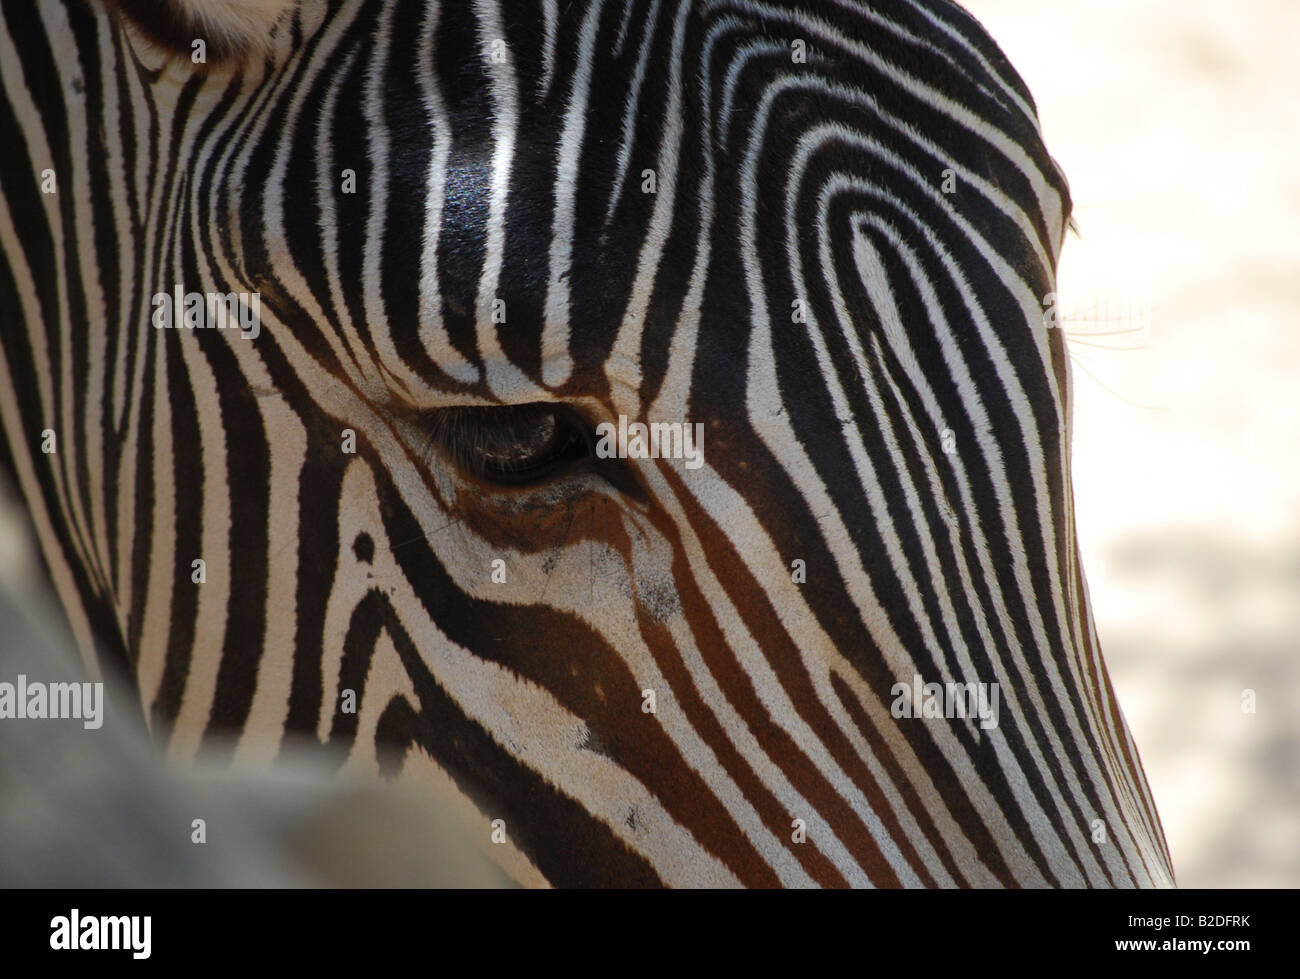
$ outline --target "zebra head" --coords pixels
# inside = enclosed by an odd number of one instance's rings
[[[1069,359],[1049,310],[1069,201],[1024,85],[974,19],[946,0],[663,0],[232,3],[46,0],[3,6],[4,131],[18,133],[3,159],[3,415],[12,463],[84,649],[130,669],[152,730],[173,757],[272,761],[293,736],[342,749],[343,766],[453,788],[469,828],[518,881],[562,884],[1145,885],[1173,882],[1157,813],[1101,658],[1082,576],[1071,507]]]

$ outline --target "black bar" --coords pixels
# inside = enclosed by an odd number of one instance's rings
[[[258,890],[254,891],[10,890],[0,920],[0,951],[7,965],[138,968],[189,966],[328,966],[332,975],[351,964],[373,968],[384,962],[419,963],[435,974],[498,968],[508,958],[543,967],[579,966],[599,952],[621,956],[606,962],[653,963],[677,969],[690,960],[737,962],[784,951],[807,957],[799,972],[822,973],[834,959],[873,968],[884,964],[933,971],[965,966],[1108,963],[1185,964],[1194,959],[1228,969],[1288,953],[1296,903],[1295,891],[1165,891],[728,893],[572,892],[395,890]],[[127,949],[53,949],[51,944],[71,937],[71,912],[75,907],[80,925],[78,943],[101,931],[99,920],[87,927],[86,918],[140,916],[139,931],[123,932],[120,944],[143,938],[143,917],[149,917],[148,958]],[[1225,948],[1220,942],[1245,943],[1249,947]],[[1124,943],[1153,942],[1149,947],[1120,946]]]

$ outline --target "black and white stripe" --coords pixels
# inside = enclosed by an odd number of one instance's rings
[[[1079,562],[1070,489],[1068,360],[1060,333],[1042,325],[1070,203],[1022,82],[975,20],[948,0],[479,0],[270,4],[254,19],[226,20],[223,4],[176,3],[177,21],[145,34],[129,26],[133,3],[5,2],[1,37],[0,404],[8,455],[89,668],[113,661],[131,671],[155,736],[181,761],[202,753],[266,763],[295,735],[346,749],[349,767],[456,789],[463,821],[510,875],[529,884],[1149,886],[1174,880],[1159,819],[1101,657]],[[671,460],[591,460],[535,484],[500,486],[464,461],[529,417],[591,425],[619,417],[705,424],[703,468]],[[937,682],[998,682],[1004,699],[1000,726],[891,717],[892,685],[918,675]],[[152,328],[150,296],[184,289],[260,294],[261,334]],[[222,38],[198,67],[184,38],[199,30]],[[358,713],[340,711],[343,690],[358,692]],[[44,429],[58,434],[58,453],[40,451]],[[493,819],[505,819],[506,843],[489,841]]]

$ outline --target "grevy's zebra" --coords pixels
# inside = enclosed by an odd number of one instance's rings
[[[1069,370],[1061,336],[1042,319],[1069,208],[1065,182],[1042,145],[1030,93],[973,18],[946,0],[640,0],[170,4],[118,1],[116,13],[79,1],[4,2],[0,409],[11,462],[90,669],[106,658],[131,670],[153,731],[180,760],[202,751],[268,762],[291,731],[350,749],[349,765],[457,787],[472,831],[516,880],[562,884],[1147,885],[1173,882],[1159,820],[1100,655],[1077,553],[1069,477]],[[704,423],[703,463],[594,457],[593,427],[616,418]],[[155,328],[154,294],[186,291],[259,294],[260,333]],[[897,717],[896,683],[998,683],[1000,722]]]

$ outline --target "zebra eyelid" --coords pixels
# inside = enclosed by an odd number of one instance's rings
[[[420,420],[422,430],[421,461],[425,466],[435,466],[441,461],[452,466],[460,473],[496,488],[527,488],[552,482],[572,472],[582,461],[592,458],[595,443],[591,427],[577,410],[561,402],[536,402],[528,404],[437,409],[423,414]],[[526,452],[520,452],[521,464],[516,467],[501,459],[510,453],[512,437],[527,427],[547,423],[552,427],[537,445],[536,461],[530,461]]]

